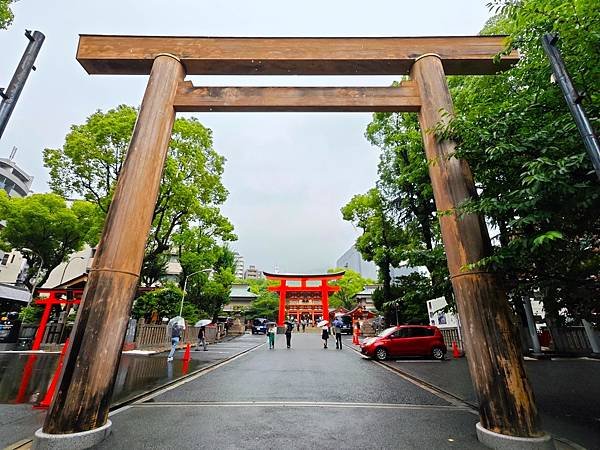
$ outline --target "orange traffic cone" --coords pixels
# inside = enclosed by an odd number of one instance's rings
[[[455,341],[453,341],[452,344],[453,357],[456,358],[458,358],[462,357],[462,353],[459,350],[457,345]]]
[[[186,348],[183,359],[183,361],[190,361],[191,357],[190,351],[191,347],[190,343],[188,341]]]

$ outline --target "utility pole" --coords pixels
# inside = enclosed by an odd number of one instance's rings
[[[0,138],[1,138],[14,108],[23,88],[31,70],[35,70],[34,64],[45,38],[44,34],[38,31],[34,31],[32,35],[31,30],[26,30],[25,35],[30,41],[25,51],[6,91],[0,87],[0,95],[2,98],[0,105]]]
[[[600,181],[600,146],[596,136],[581,104],[584,95],[579,93],[574,86],[565,66],[559,50],[556,46],[559,36],[555,34],[545,33],[541,39],[543,47],[548,56],[554,76],[562,91],[563,95],[576,124],[598,178]]]

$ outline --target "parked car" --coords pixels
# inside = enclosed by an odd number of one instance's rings
[[[343,323],[343,324],[341,328],[342,332],[342,334],[346,333],[344,334],[352,335],[353,330],[352,327],[352,320],[351,316],[347,315],[345,315],[340,317]]]
[[[268,321],[266,318],[256,318],[253,320],[252,329],[252,334],[266,334]]]
[[[361,351],[365,356],[373,357],[379,360],[383,360],[394,357],[407,356],[414,356],[431,357],[438,360],[442,360],[447,351],[441,332],[436,326],[404,325],[388,328],[375,337],[365,339],[361,344]]]

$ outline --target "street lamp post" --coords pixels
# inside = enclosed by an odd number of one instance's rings
[[[212,269],[204,269],[197,271],[190,274],[185,277],[184,282],[182,297],[181,301],[180,310],[179,316],[183,315],[182,314],[183,307],[185,295],[186,294],[187,280],[192,276],[201,273],[208,273],[212,271]]]
[[[30,293],[30,297],[27,306],[30,306],[31,302],[32,302],[36,287],[37,287],[38,282],[41,269],[44,263],[42,256],[37,252],[29,248],[23,247],[20,251],[25,251],[34,254],[38,257],[40,258],[40,264],[36,273],[35,277],[35,281],[32,286],[31,292]]]
[[[81,256],[76,256],[71,258],[70,258],[63,270],[59,284],[59,286],[62,285],[67,268],[72,261],[76,259],[80,259],[84,260],[85,258]]]

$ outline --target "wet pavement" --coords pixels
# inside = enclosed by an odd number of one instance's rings
[[[525,368],[533,389],[542,424],[542,428],[553,435],[564,438],[590,449],[600,449],[600,360],[570,358],[553,360],[525,360]],[[454,359],[450,357],[447,361],[407,360],[386,361],[386,364],[454,395],[475,406],[478,402],[472,384],[467,364],[466,358]]]
[[[284,336],[277,336],[275,351],[262,346],[222,365],[208,373],[190,377],[142,401],[138,401],[112,415],[113,433],[98,447],[102,449],[161,448],[194,449],[199,448],[239,449],[322,448],[367,448],[390,449],[443,448],[480,449],[475,433],[476,414],[471,409],[449,401],[404,379],[388,369],[363,358],[348,348],[336,350],[332,339],[328,349],[323,349],[319,335],[315,333],[296,334],[292,334],[292,349],[286,349]]]
[[[38,404],[44,397],[58,364],[59,354],[25,353],[6,352],[0,354],[0,448],[31,436],[43,423],[46,411],[33,409],[32,405]],[[187,363],[182,360],[184,352],[178,351],[173,362],[167,363],[166,353],[143,355],[124,353],[121,360],[112,399],[113,406],[124,403],[142,394],[174,381],[186,375],[224,360],[249,349],[264,342],[264,338],[245,335],[234,339],[228,339],[208,347],[208,352],[191,350],[191,360]]]

